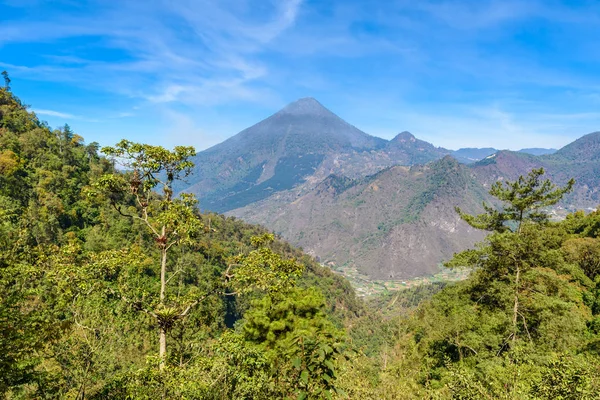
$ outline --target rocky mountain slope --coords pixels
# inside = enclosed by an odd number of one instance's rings
[[[198,194],[202,209],[223,212],[246,206],[275,194],[301,185],[306,182],[317,183],[331,174],[336,174],[359,179],[393,165],[408,165],[423,164],[451,154],[462,163],[473,163],[497,151],[492,148],[465,148],[454,151],[438,147],[418,139],[409,132],[402,132],[389,141],[369,135],[343,120],[312,98],[304,98],[291,103],[273,115],[223,142],[198,154],[193,161],[196,166],[186,185],[175,188]],[[541,149],[528,149],[539,153],[547,150]]]
[[[318,182],[333,173],[355,178],[366,176],[393,165],[411,165],[439,159],[450,152],[418,139],[408,132],[403,132],[390,141],[368,135],[343,120],[312,98],[303,98],[292,103],[268,118],[217,145],[198,154],[193,160],[196,166],[186,186],[175,188],[198,194],[202,209],[223,212],[244,206],[266,198],[276,193],[290,189],[307,181]]]
[[[588,134],[580,138],[551,155],[540,156],[540,159],[551,175],[559,182],[565,182],[573,176],[577,181],[575,189],[572,194],[566,196],[565,202],[574,206],[591,208],[600,205],[600,131]]]
[[[402,165],[407,165],[424,164],[430,161],[438,159],[450,153],[445,149],[436,147],[428,142],[418,139],[409,132],[405,131],[400,133],[392,139],[386,144],[384,152],[388,154],[390,158],[395,164]]]
[[[312,175],[328,155],[356,151],[367,151],[385,147],[386,141],[369,135],[349,124],[328,110],[313,98],[303,98],[287,106],[275,114],[219,144],[198,154],[193,161],[196,166],[194,172],[189,180],[189,187],[179,188],[199,195],[202,208],[214,211],[225,211],[246,205],[265,198],[275,192],[288,189],[302,182],[306,176]]]
[[[600,163],[597,156],[600,150],[594,150],[597,133],[583,137],[555,155],[539,157],[521,152],[500,151],[468,166],[461,164],[449,155],[425,165],[389,167],[373,175],[355,179],[338,175],[331,175],[313,185],[306,184],[270,197],[264,200],[230,212],[231,214],[253,223],[263,224],[333,266],[350,266],[375,279],[404,279],[436,272],[438,263],[451,257],[454,252],[467,248],[483,237],[481,232],[474,231],[460,220],[453,209],[458,206],[471,213],[480,211],[481,202],[491,200],[487,192],[492,184],[499,180],[515,180],[534,168],[545,167],[548,177],[561,186],[572,177],[578,179],[574,191],[566,196],[560,206],[568,208],[591,208],[600,204]]]
[[[457,251],[472,245],[482,237],[482,233],[474,230],[458,218],[454,209],[455,205],[474,212],[480,209],[482,200],[488,197],[485,189],[473,179],[469,170],[449,156],[421,167],[394,166],[371,176],[357,180],[331,175],[311,190],[292,199],[288,198],[281,201],[266,200],[234,211],[233,214],[249,222],[264,224],[310,253],[319,256],[322,262],[337,266],[353,266],[373,278],[384,279],[403,279],[436,272],[438,263]]]
[[[552,154],[536,156],[519,152],[501,151],[470,166],[477,180],[486,188],[498,180],[513,180],[526,173],[533,168],[545,167],[547,176],[559,185],[564,185],[570,178],[575,178],[576,182],[573,192],[566,195],[561,205],[570,209],[581,208],[594,208],[600,204],[600,132],[595,132],[582,137]]]

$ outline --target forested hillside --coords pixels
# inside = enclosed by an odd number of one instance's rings
[[[157,147],[122,142],[112,149],[122,162],[125,150],[131,157],[128,172],[116,172],[114,162],[98,155],[98,145],[86,143],[67,126],[52,130],[28,111],[7,86],[0,90],[0,269],[0,393],[11,398],[141,398],[179,397],[226,398],[284,397],[288,393],[323,393],[334,387],[322,377],[332,373],[328,365],[338,357],[343,321],[357,317],[363,310],[349,283],[262,229],[214,214],[199,214],[191,197],[171,198],[168,182],[191,165],[184,161],[193,150],[180,147],[171,152]],[[298,380],[312,361],[318,366],[319,379]],[[311,360],[317,350],[325,348],[327,355],[321,360]],[[157,177],[163,172],[166,185],[159,184]],[[198,378],[181,387],[190,375]],[[286,377],[278,376],[283,369],[290,368]],[[161,194],[151,190],[162,186]]]
[[[216,214],[201,214],[192,195],[175,196],[171,185],[191,170],[192,147],[169,149],[126,141],[101,150],[94,143],[88,144],[68,127],[53,130],[30,112],[12,92],[8,80],[0,92],[0,396],[11,399],[50,398],[93,399],[324,399],[595,399],[600,389],[600,212],[570,214],[563,222],[550,222],[543,211],[572,189],[570,181],[559,187],[545,180],[541,169],[509,182],[493,184],[489,189],[501,208],[487,207],[484,214],[471,215],[459,209],[456,214],[474,229],[490,233],[481,245],[457,255],[447,266],[472,270],[470,277],[462,282],[403,291],[365,302],[358,300],[348,282],[263,229]],[[350,182],[342,179],[329,187],[341,191]]]

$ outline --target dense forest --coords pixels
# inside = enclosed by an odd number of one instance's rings
[[[126,141],[101,149],[97,143],[87,143],[68,126],[51,130],[12,93],[7,74],[0,92],[0,396],[10,399],[47,398],[98,399],[323,399],[595,399],[600,391],[600,212],[571,214],[562,222],[550,222],[544,210],[559,200],[573,186],[558,187],[544,179],[541,168],[514,182],[498,183],[490,191],[502,208],[486,207],[486,214],[474,216],[457,211],[470,225],[490,232],[485,241],[475,248],[456,255],[446,266],[471,269],[469,278],[458,283],[423,286],[364,301],[357,298],[348,282],[264,229],[213,213],[200,213],[193,195],[174,193],[172,185],[192,171],[193,147],[177,147],[173,150]]]

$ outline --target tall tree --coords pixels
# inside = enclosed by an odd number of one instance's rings
[[[520,315],[527,331],[525,318],[519,311],[519,298],[522,287],[521,275],[536,265],[530,262],[536,250],[532,248],[536,235],[522,235],[524,226],[528,224],[542,224],[547,222],[549,217],[544,208],[556,204],[567,193],[571,191],[575,182],[573,178],[563,187],[558,187],[548,179],[542,180],[544,168],[534,169],[526,176],[520,176],[515,182],[495,182],[489,193],[505,204],[499,211],[491,206],[484,204],[485,213],[477,215],[469,215],[456,208],[462,219],[475,228],[492,231],[496,233],[487,239],[490,245],[481,249],[464,252],[449,263],[449,265],[459,265],[465,263],[495,270],[493,275],[500,271],[513,275],[514,285],[512,325],[513,325],[512,340],[516,341],[518,330],[518,320]]]
[[[190,194],[182,194],[176,199],[173,195],[173,182],[190,174],[193,163],[188,159],[196,154],[192,147],[176,146],[172,152],[160,146],[135,143],[123,140],[113,147],[103,147],[102,152],[124,166],[128,172],[121,174],[105,174],[96,185],[106,190],[112,205],[122,216],[140,221],[153,236],[160,255],[160,280],[159,301],[156,309],[145,311],[155,319],[159,327],[159,347],[160,367],[163,368],[167,353],[166,339],[168,330],[172,327],[175,319],[183,317],[189,312],[189,307],[180,311],[167,305],[167,286],[172,276],[168,277],[167,265],[169,252],[172,247],[184,243],[190,243],[195,234],[202,228],[202,224],[195,211],[196,198]]]
[[[282,291],[292,287],[304,268],[293,259],[284,259],[269,247],[275,236],[271,234],[253,237],[251,241],[255,249],[246,254],[240,254],[230,260],[229,265],[214,288],[202,294],[192,288],[187,296],[169,295],[168,286],[174,276],[182,270],[168,271],[170,251],[173,247],[182,244],[193,245],[203,226],[196,207],[197,201],[193,195],[184,193],[174,198],[173,191],[173,182],[188,175],[194,165],[188,159],[195,154],[192,147],[177,147],[172,151],[156,146],[134,143],[124,140],[113,147],[106,147],[101,150],[128,169],[125,173],[106,174],[97,182],[97,186],[105,191],[112,205],[120,215],[140,222],[153,237],[159,252],[160,289],[157,302],[146,308],[138,298],[130,298],[123,289],[118,291],[122,299],[154,318],[159,328],[159,366],[163,370],[167,354],[167,335],[177,321],[186,318],[193,309],[210,296],[215,295],[229,296],[244,293],[255,289],[270,292]],[[119,252],[107,252],[104,257],[95,255],[98,266],[122,264],[124,255]]]
[[[3,71],[1,74],[3,77],[5,83],[4,85],[4,89],[8,91],[10,91],[10,87],[11,79],[10,79],[8,74],[7,71]]]

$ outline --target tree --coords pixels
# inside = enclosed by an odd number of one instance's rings
[[[67,269],[73,264],[52,261],[67,248],[66,244],[78,229],[90,221],[81,210],[94,212],[81,203],[80,189],[89,183],[89,172],[92,167],[103,170],[95,161],[83,157],[83,145],[73,142],[60,157],[58,138],[10,91],[8,74],[3,72],[5,87],[0,86],[0,372],[0,397],[11,391],[27,385],[43,387],[47,376],[43,373],[44,361],[51,357],[52,348],[72,327],[68,306],[72,299],[72,291],[62,291],[62,286],[70,281],[56,272],[62,268]]]
[[[462,219],[475,228],[492,231],[496,233],[488,238],[489,247],[465,252],[454,259],[448,264],[455,266],[465,262],[472,265],[504,271],[514,277],[513,314],[512,319],[513,330],[511,340],[516,341],[518,320],[520,315],[527,331],[525,318],[519,311],[519,298],[522,286],[521,275],[536,265],[530,262],[532,256],[535,252],[531,245],[536,241],[529,240],[536,237],[536,232],[532,232],[528,235],[522,235],[524,226],[528,224],[545,224],[548,220],[548,214],[542,209],[557,203],[567,193],[571,191],[575,182],[572,178],[564,187],[560,188],[547,179],[542,181],[541,177],[544,173],[544,168],[534,169],[526,177],[520,176],[515,182],[496,182],[490,190],[490,194],[505,203],[502,209],[498,210],[484,203],[485,213],[476,216],[463,213],[459,208],[455,208]]]
[[[285,291],[295,284],[295,279],[302,273],[303,267],[293,259],[286,260],[268,247],[274,240],[272,233],[254,237],[250,240],[255,249],[246,254],[240,254],[230,260],[228,268],[223,272],[221,281],[205,293],[199,293],[197,288],[190,289],[186,296],[169,296],[167,286],[180,269],[169,273],[168,268],[170,251],[174,246],[182,244],[193,245],[203,225],[196,208],[197,201],[192,194],[182,193],[175,199],[173,195],[173,182],[188,175],[194,164],[188,159],[195,154],[192,147],[176,147],[172,152],[161,147],[134,143],[124,140],[113,147],[105,147],[101,151],[127,167],[126,173],[105,174],[96,185],[103,189],[111,204],[120,215],[140,222],[153,237],[159,252],[160,264],[160,286],[158,300],[153,304],[143,287],[133,297],[124,293],[131,288],[131,283],[125,283],[121,289],[117,289],[122,299],[153,318],[159,326],[159,367],[163,369],[167,354],[167,334],[178,320],[185,319],[195,307],[212,295],[231,296],[257,289],[269,292]],[[130,258],[130,264],[135,264],[136,255],[131,258],[131,252],[108,252],[103,256],[96,256],[98,267],[126,270],[122,268],[124,256]],[[155,189],[162,189],[162,194],[156,193]],[[137,264],[143,256],[139,254]]]
[[[544,208],[557,202],[573,187],[572,179],[563,188],[541,178],[543,170],[539,169],[513,182],[495,184],[490,193],[505,204],[497,208],[485,204],[485,214],[469,215],[459,210],[460,216],[474,227],[491,231],[485,240],[474,249],[457,254],[447,265],[475,267],[468,280],[447,287],[421,310],[414,333],[419,353],[416,360],[425,366],[422,371],[431,380],[430,393],[452,398],[530,398],[559,396],[570,391],[572,398],[585,398],[579,391],[591,392],[584,383],[577,382],[579,371],[566,376],[552,360],[554,354],[570,355],[592,351],[595,341],[589,333],[594,331],[592,314],[595,301],[592,282],[584,273],[594,276],[597,269],[595,239],[574,237],[570,235],[587,233],[590,221],[581,214],[559,223],[551,223]],[[537,381],[542,374],[545,380]]]
[[[155,310],[144,310],[147,314],[152,316],[159,325],[159,348],[160,368],[163,368],[167,353],[166,335],[176,319],[185,317],[189,312],[193,303],[182,309],[167,305],[167,285],[175,272],[167,278],[168,254],[172,247],[184,243],[189,243],[203,226],[195,211],[194,207],[197,201],[193,195],[184,193],[177,198],[173,198],[173,184],[176,180],[189,175],[194,164],[187,159],[195,155],[195,150],[191,147],[178,146],[172,151],[156,146],[134,143],[123,139],[114,147],[103,147],[102,152],[127,168],[128,172],[121,174],[107,174],[100,179],[97,186],[105,190],[113,206],[122,216],[140,221],[153,236],[160,255],[160,282],[159,301]],[[162,194],[155,193],[155,189],[160,189]]]
[[[591,280],[595,280],[600,274],[600,239],[596,238],[584,237],[582,238],[575,238],[565,241],[563,245],[563,250],[567,259],[572,262],[575,262]]]
[[[567,193],[571,191],[575,182],[572,178],[563,188],[559,188],[548,179],[541,181],[541,177],[544,173],[544,168],[534,169],[525,177],[521,176],[514,182],[505,182],[497,181],[488,192],[493,196],[505,203],[501,211],[483,203],[486,213],[475,216],[463,213],[458,206],[456,209],[462,219],[475,228],[498,232],[503,232],[513,229],[520,233],[524,221],[543,223],[548,221],[548,214],[542,209],[555,204]]]
[[[532,390],[534,397],[540,399],[590,400],[597,397],[591,383],[593,374],[593,367],[587,358],[580,356],[569,356],[561,354],[552,358],[548,366],[543,369],[541,379],[533,384]]]
[[[8,91],[10,91],[10,87],[11,79],[10,79],[8,74],[7,71],[3,71],[1,74],[3,77],[5,83],[4,85],[4,89]]]
[[[283,294],[278,292],[252,302],[252,306],[245,316],[245,322],[242,327],[245,338],[249,341],[258,344],[273,368],[271,377],[278,389],[280,397],[287,397],[294,393],[298,399],[315,398],[331,398],[332,394],[343,394],[336,384],[337,360],[342,357],[341,344],[341,335],[327,318],[324,312],[325,301],[321,294],[313,289],[303,290],[295,289]]]

